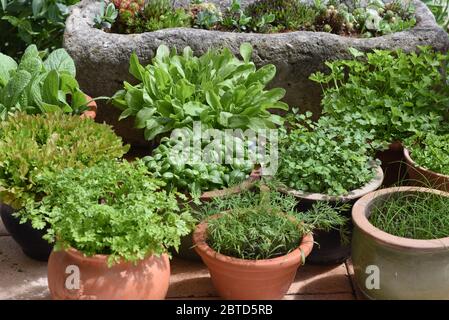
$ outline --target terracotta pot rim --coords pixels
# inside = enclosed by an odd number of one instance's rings
[[[403,152],[407,163],[411,166],[422,171],[431,175],[433,175],[443,179],[449,180],[449,175],[445,175],[440,173],[435,172],[422,166],[421,166],[414,161],[411,157],[411,152],[406,148],[405,147]]]
[[[96,101],[92,100],[92,99],[89,95],[85,94],[85,96],[89,102],[87,105],[87,106],[89,109],[83,112],[84,113],[80,116],[82,117],[95,119],[96,117],[97,105]]]
[[[212,259],[227,265],[231,265],[237,267],[247,267],[260,269],[267,268],[272,268],[281,265],[284,267],[295,265],[302,260],[302,252],[305,258],[309,255],[312,250],[314,242],[312,234],[308,234],[304,235],[298,248],[285,255],[270,259],[250,260],[232,257],[221,254],[212,249],[206,242],[207,234],[206,235],[207,227],[207,219],[198,225],[195,230],[193,236],[193,244],[194,242],[196,252],[201,256],[205,256]],[[223,214],[219,214],[209,217],[209,219],[216,219]]]
[[[61,251],[64,251],[74,259],[80,261],[98,264],[107,264],[108,262],[109,255],[103,254],[96,254],[92,256],[86,256],[85,254],[78,250],[73,247],[68,248]],[[120,261],[115,264],[121,265],[124,265],[133,264],[133,262],[120,260]],[[137,261],[138,262],[146,260],[157,256],[152,254],[148,254],[145,258]],[[161,257],[167,254],[165,253],[164,253],[160,255]]]
[[[363,197],[365,195],[378,189],[382,185],[384,178],[384,173],[381,166],[377,165],[374,167],[375,171],[375,177],[369,182],[362,187],[349,192],[348,194],[340,196],[330,196],[325,194],[317,193],[310,193],[292,189],[286,188],[279,188],[279,191],[293,196],[297,198],[315,201],[345,202]]]
[[[366,195],[357,201],[354,205],[352,211],[352,218],[355,226],[359,228],[363,232],[373,238],[377,241],[389,246],[397,248],[401,248],[411,250],[428,250],[432,251],[439,250],[449,250],[449,237],[437,239],[422,240],[420,239],[413,239],[396,236],[388,233],[376,227],[368,221],[369,211],[369,207],[375,199],[396,193],[403,192],[424,192],[447,196],[449,197],[449,193],[443,191],[420,187],[394,187],[373,192]]]
[[[248,179],[244,180],[240,184],[227,188],[209,191],[202,193],[200,197],[200,201],[209,201],[214,198],[221,198],[226,196],[240,193],[249,189],[254,186],[257,181],[260,180],[261,174],[261,168],[257,167],[252,170],[252,171]]]

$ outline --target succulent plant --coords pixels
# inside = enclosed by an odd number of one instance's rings
[[[194,25],[200,27],[200,28],[211,29],[217,25],[218,23],[222,21],[222,13],[218,7],[215,4],[207,2],[203,2],[201,3],[195,3],[191,4],[190,9],[190,13],[192,17]]]

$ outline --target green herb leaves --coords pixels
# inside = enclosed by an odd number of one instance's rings
[[[160,135],[171,131],[176,128],[186,127],[191,128],[194,121],[200,121],[205,128],[225,129],[230,128],[251,129],[256,130],[261,127],[268,128],[273,128],[283,123],[281,118],[273,117],[267,109],[277,109],[288,110],[287,105],[279,101],[285,94],[285,89],[276,88],[268,91],[264,88],[273,78],[276,71],[274,65],[269,65],[257,70],[251,59],[252,47],[248,44],[242,44],[240,51],[244,61],[239,60],[227,49],[220,51],[211,50],[200,57],[194,57],[191,49],[186,47],[181,55],[163,45],[159,47],[152,63],[144,67],[139,62],[137,57],[133,55],[130,62],[130,73],[142,83],[135,85],[125,83],[124,90],[117,92],[113,98],[113,103],[123,110],[121,118],[136,116],[136,126],[145,129],[145,138],[151,140]]]
[[[30,45],[25,51],[18,66],[13,59],[0,53],[0,120],[5,120],[7,117],[15,112],[25,112],[33,114],[45,112],[52,112],[61,110],[68,113],[80,114],[86,110],[87,99],[80,89],[78,83],[75,78],[76,72],[74,62],[64,49],[60,49],[56,50],[49,55],[47,59],[43,61],[39,52],[36,46]]]
[[[74,248],[89,256],[100,254],[109,255],[109,264],[122,260],[136,262],[152,254],[159,255],[167,252],[167,248],[180,246],[180,237],[189,234],[194,222],[189,213],[180,211],[175,194],[161,191],[162,182],[153,178],[144,165],[139,161],[130,164],[126,161],[104,161],[96,165],[84,169],[68,168],[60,172],[45,173],[36,177],[36,183],[42,187],[38,190],[45,195],[39,203],[29,202],[22,214],[36,225],[48,223],[49,229],[45,238],[51,242],[56,241],[56,249]]]

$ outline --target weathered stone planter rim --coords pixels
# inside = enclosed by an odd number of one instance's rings
[[[449,193],[433,189],[418,187],[394,187],[373,192],[366,195],[357,201],[353,207],[352,212],[352,217],[355,227],[372,238],[376,241],[392,248],[413,251],[419,250],[433,252],[449,250],[449,237],[439,239],[421,240],[399,237],[388,233],[376,227],[370,223],[368,219],[371,213],[370,210],[373,203],[383,198],[387,198],[395,193],[404,192],[425,192],[449,197]]]
[[[199,255],[203,254],[226,265],[230,265],[241,268],[247,268],[250,272],[253,268],[255,272],[264,269],[271,269],[275,266],[283,265],[286,269],[287,267],[296,265],[302,258],[302,256],[307,257],[312,250],[314,242],[312,234],[308,234],[304,235],[298,248],[285,255],[271,259],[251,260],[237,258],[221,254],[212,249],[207,243],[207,219],[197,226],[193,235],[193,242],[195,246],[195,249]],[[209,217],[208,219],[218,219],[223,213]]]
[[[445,175],[440,173],[435,172],[416,163],[411,157],[411,155],[410,151],[406,148],[404,148],[404,156],[408,164],[413,167],[417,169],[421,170],[430,175],[433,175],[437,177],[445,180],[449,180],[449,175]]]
[[[378,189],[382,184],[384,178],[384,174],[381,166],[376,165],[374,168],[375,172],[375,176],[372,180],[362,187],[358,189],[354,190],[350,192],[346,195],[338,196],[330,196],[325,194],[317,193],[310,193],[292,189],[286,188],[279,188],[279,191],[293,196],[300,199],[304,199],[314,201],[342,202],[342,203],[357,199],[369,193]]]

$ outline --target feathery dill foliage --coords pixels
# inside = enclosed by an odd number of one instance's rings
[[[107,161],[91,167],[82,169],[69,168],[61,172],[45,173],[36,178],[46,196],[39,202],[28,202],[23,214],[32,221],[34,227],[42,229],[46,225],[50,226],[44,238],[51,242],[56,242],[55,250],[73,247],[88,256],[99,254],[109,255],[109,264],[122,260],[135,262],[144,258],[151,254],[159,255],[167,252],[170,247],[177,249],[180,243],[180,237],[188,234],[193,226],[193,220],[189,212],[180,210],[175,193],[168,193],[162,190],[164,183],[160,180],[153,178],[147,168],[140,160],[132,163],[124,161]]]
[[[297,202],[295,198],[275,191],[265,191],[258,193],[247,191],[240,194],[222,198],[216,198],[201,207],[195,216],[203,219],[221,213],[220,217],[208,220],[208,227],[207,242],[209,246],[219,253],[237,258],[254,260],[275,258],[287,254],[300,246],[303,235],[310,232],[314,229],[337,229],[346,223],[346,219],[340,215],[340,209],[332,207],[326,203],[319,203],[311,210],[307,212],[295,212]]]
[[[57,172],[69,167],[80,168],[93,165],[102,161],[119,158],[128,151],[129,146],[123,146],[122,139],[115,134],[111,127],[103,124],[96,123],[91,119],[83,119],[79,116],[73,116],[56,112],[38,115],[16,114],[10,117],[8,121],[0,122],[0,195],[2,202],[18,209],[28,200],[37,198],[38,192],[37,176],[46,171]]]
[[[390,196],[373,206],[369,221],[376,227],[390,234],[404,238],[428,240],[444,238],[449,236],[449,197],[425,192],[399,192]]]

